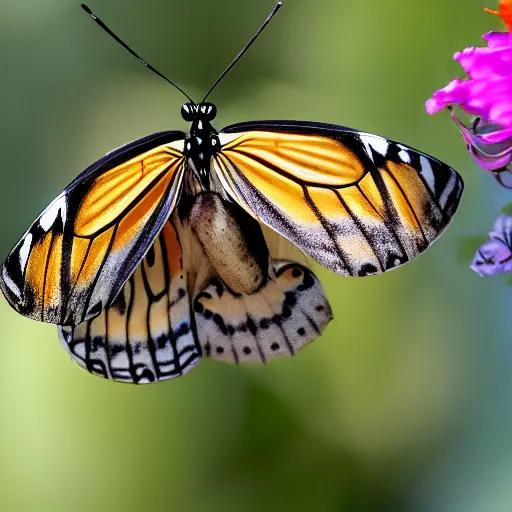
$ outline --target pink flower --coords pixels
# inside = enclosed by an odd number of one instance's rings
[[[493,142],[501,142],[500,137],[509,138],[512,134],[512,34],[506,33],[491,32],[482,37],[488,42],[488,47],[481,48],[469,47],[462,51],[455,54],[454,59],[459,61],[468,75],[467,79],[455,79],[444,88],[434,93],[433,97],[426,102],[427,113],[432,114],[447,106],[458,105],[468,113],[479,117],[485,122],[491,122],[502,126],[505,130],[504,135],[498,135]]]
[[[463,79],[456,78],[445,87],[435,92],[431,99],[426,102],[426,110],[430,115],[446,107],[451,113],[452,118],[460,130],[471,155],[478,165],[487,171],[491,172],[502,185],[512,189],[512,33],[491,32],[483,36],[489,46],[480,48],[469,47],[453,56],[459,62],[468,75]],[[512,28],[512,0],[500,1],[500,10],[495,13],[501,16],[510,28]],[[461,110],[476,118],[472,126],[466,126],[455,113]]]

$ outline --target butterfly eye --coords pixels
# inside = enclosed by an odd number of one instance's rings
[[[181,113],[182,117],[185,121],[190,122],[193,120],[196,111],[195,107],[192,103],[188,102],[184,104],[183,104],[181,108]]]
[[[216,107],[214,104],[210,103],[205,103],[204,106],[204,113],[206,120],[210,121],[214,119],[216,117],[217,111]]]

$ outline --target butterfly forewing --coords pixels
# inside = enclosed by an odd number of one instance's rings
[[[333,125],[278,121],[242,123],[225,128],[220,135],[222,150],[213,160],[213,168],[229,195],[259,220],[285,237],[324,266],[345,276],[363,276],[382,272],[405,263],[425,250],[447,227],[458,205],[463,187],[462,179],[453,169],[433,158],[404,145],[380,137]]]
[[[37,320],[68,325],[75,325],[100,313],[102,309],[112,303],[166,222],[179,197],[184,169],[184,158],[180,150],[184,134],[180,132],[163,132],[136,141],[109,154],[79,175],[38,218],[10,253],[1,269],[0,285],[11,306],[23,315]]]

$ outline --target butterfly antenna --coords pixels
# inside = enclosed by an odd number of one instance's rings
[[[104,31],[114,39],[121,45],[140,62],[147,68],[162,78],[167,82],[174,87],[189,99],[193,103],[195,103],[182,89],[166,77],[143,59],[110,29],[97,17],[87,5],[81,3],[81,6]]]
[[[202,101],[203,103],[218,84],[235,65],[245,53],[254,42],[269,23],[274,16],[277,12],[282,6],[283,1],[278,1],[272,11],[264,22],[258,30],[241,51],[237,55],[234,59],[221,75],[217,79],[208,91]]]

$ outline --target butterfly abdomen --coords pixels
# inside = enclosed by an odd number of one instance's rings
[[[196,196],[188,217],[190,224],[213,268],[230,290],[237,294],[251,294],[258,290],[268,280],[269,254],[260,225],[237,205],[231,202],[226,201],[216,194],[212,193],[204,193]]]

